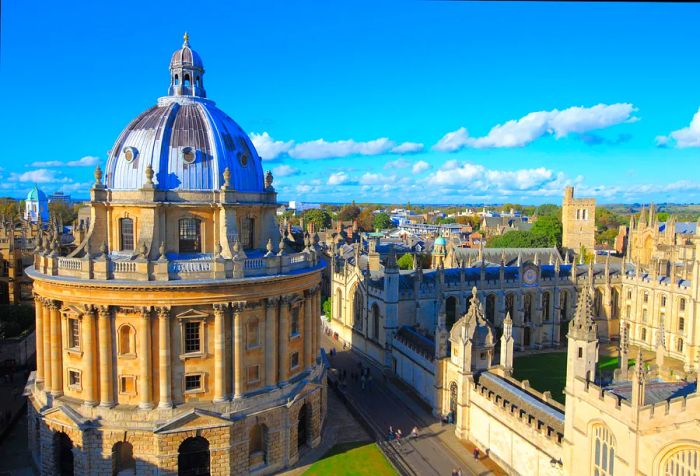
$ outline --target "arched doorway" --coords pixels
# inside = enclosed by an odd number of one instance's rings
[[[456,415],[457,406],[458,388],[456,382],[451,382],[450,385],[450,395],[449,408],[453,415]]]
[[[311,424],[311,411],[308,403],[305,403],[299,411],[297,422],[297,447],[299,451],[308,446],[309,441],[311,434],[310,430]]]
[[[112,474],[121,476],[134,475],[136,474],[135,469],[135,461],[133,455],[133,447],[129,442],[123,441],[115,444],[112,450]]]
[[[74,466],[73,443],[69,436],[66,433],[61,432],[54,434],[55,467],[59,476],[73,476],[74,472]]]
[[[198,436],[188,438],[182,442],[178,450],[178,476],[210,476],[210,460],[209,441],[202,437]]]
[[[451,296],[446,299],[445,305],[446,319],[446,327],[449,332],[456,321],[456,316],[457,300],[455,296]]]

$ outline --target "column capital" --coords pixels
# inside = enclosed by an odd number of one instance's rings
[[[99,317],[104,319],[107,318],[111,317],[111,313],[110,306],[106,305],[100,305],[98,309],[98,313]]]
[[[171,308],[168,306],[159,306],[161,307],[156,307],[154,308],[157,314],[158,318],[163,319],[168,318],[170,313]]]
[[[51,299],[44,299],[44,304],[51,310],[57,310],[60,308],[61,302],[57,300]]]
[[[275,297],[270,297],[266,298],[266,307],[269,308],[274,308],[278,306],[280,302],[281,298],[278,296],[273,296]]]
[[[245,301],[237,301],[231,303],[231,306],[234,313],[235,314],[243,312],[246,308],[247,306],[247,302]]]
[[[138,311],[141,317],[148,320],[151,316],[151,306],[143,306],[138,308]]]
[[[92,317],[96,316],[97,310],[96,306],[92,305],[85,305],[84,308],[83,314]]]
[[[229,307],[229,303],[225,302],[226,303],[215,303],[212,305],[214,312],[215,316],[218,315],[223,315],[228,308]]]

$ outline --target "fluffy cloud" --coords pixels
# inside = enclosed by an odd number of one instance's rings
[[[384,165],[384,169],[399,169],[406,168],[411,166],[412,162],[407,159],[403,157],[399,157],[399,158],[388,162]]]
[[[350,184],[351,182],[350,178],[348,174],[344,172],[337,172],[330,175],[327,181],[327,185],[334,185],[332,186]]]
[[[632,114],[637,110],[631,103],[617,103],[612,105],[600,104],[590,107],[571,107],[563,110],[539,111],[530,113],[520,119],[508,121],[493,127],[485,137],[470,137],[466,128],[462,127],[455,131],[445,134],[432,148],[437,151],[452,152],[468,147],[479,148],[522,147],[545,135],[553,135],[558,139],[573,133],[581,134],[627,122],[633,122],[638,119]]]
[[[412,170],[413,174],[419,174],[424,172],[430,169],[432,167],[431,166],[428,162],[421,160],[412,165]]]
[[[99,162],[99,158],[94,156],[85,156],[80,159],[66,162],[59,161],[55,160],[47,161],[39,161],[31,163],[29,166],[34,167],[79,167],[96,166]]]
[[[272,171],[273,175],[277,177],[281,177],[294,176],[299,174],[300,170],[288,165],[284,164],[273,168]]]
[[[11,173],[7,180],[11,182],[31,182],[39,184],[54,183],[69,183],[73,181],[70,178],[58,176],[56,171],[43,168],[22,173]]]
[[[465,189],[469,188],[485,191],[498,191],[502,193],[508,193],[508,191],[521,191],[540,190],[554,182],[563,181],[565,177],[561,174],[555,174],[552,170],[544,168],[522,169],[509,171],[488,169],[482,165],[466,162],[462,163],[454,160],[447,162],[438,170],[428,176],[426,181],[430,185],[453,189]]]
[[[679,148],[700,147],[700,107],[694,115],[688,127],[682,128],[672,132],[667,136],[656,136],[656,142],[657,146],[662,147],[668,146],[670,142],[675,141],[675,145]]]
[[[273,140],[271,136],[266,132],[261,133],[263,134],[251,133],[249,136],[262,160],[273,160],[286,153],[293,147],[294,141],[288,141],[286,142]]]
[[[424,144],[420,143],[410,142],[405,142],[392,148],[391,151],[392,153],[401,154],[407,154],[421,152],[424,148]]]

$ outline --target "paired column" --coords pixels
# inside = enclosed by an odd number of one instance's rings
[[[314,362],[319,357],[320,353],[320,348],[321,330],[320,326],[321,306],[321,288],[319,287],[315,294],[315,300],[313,316],[314,316],[314,322],[313,326],[314,336]]]
[[[276,321],[277,315],[277,311],[279,304],[279,298],[275,297],[273,298],[268,298],[266,302],[265,329],[265,384],[268,388],[274,386],[276,383],[278,360],[277,348],[278,335],[278,327]]]
[[[289,299],[285,297],[281,299],[280,306],[279,333],[279,358],[278,373],[279,371],[278,384],[281,386],[287,383],[289,372],[289,353],[288,348],[290,331],[289,330]]]
[[[140,380],[139,384],[140,396],[139,409],[149,410],[153,408],[152,399],[151,359],[151,311],[150,307],[145,307],[141,309],[141,316],[139,322],[139,335],[140,333],[139,346]]]
[[[172,408],[171,383],[170,358],[171,348],[169,315],[170,309],[166,307],[160,307],[156,309],[158,317],[158,324],[159,354],[158,358],[159,372],[159,408],[167,409]]]
[[[112,366],[112,345],[111,322],[111,312],[108,306],[100,306],[98,313],[98,331],[100,344],[99,349],[100,389],[100,406],[105,407],[112,407],[114,404],[114,400]]]
[[[44,381],[44,364],[43,341],[44,337],[43,328],[44,311],[42,299],[37,295],[34,296],[35,306],[35,327],[36,349],[36,371],[35,382],[39,383]]]
[[[52,389],[51,366],[51,332],[50,309],[48,306],[49,301],[42,298],[40,306],[42,307],[42,321],[43,333],[41,346],[43,347],[43,359],[44,381],[44,390],[48,392]]]
[[[50,342],[51,358],[51,394],[55,397],[63,395],[63,382],[62,378],[63,374],[62,365],[61,323],[60,318],[60,302],[53,300],[48,301],[51,324],[51,338]]]
[[[245,349],[244,345],[243,326],[243,311],[245,307],[245,302],[236,302],[232,304],[233,312],[234,348],[234,399],[242,398],[244,387],[244,353]]]
[[[225,310],[229,306],[225,304],[213,304],[214,314],[214,396],[213,401],[217,403],[222,402],[226,400],[226,383],[225,360],[225,327],[224,323],[225,317]]]
[[[315,295],[313,289],[306,291],[304,305],[304,366],[310,369],[313,365],[313,324],[315,320],[313,314]]]
[[[89,406],[93,406],[97,404],[97,387],[94,380],[95,370],[95,325],[94,323],[96,310],[90,305],[83,315],[82,322],[82,335],[84,350],[83,358],[84,362],[84,366],[83,379],[84,405]]]

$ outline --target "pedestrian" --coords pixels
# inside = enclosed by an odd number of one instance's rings
[[[453,468],[451,472],[451,476],[457,476],[458,472],[457,473],[457,468]]]
[[[457,471],[456,476],[463,476],[463,474],[461,468],[458,468]]]
[[[366,385],[366,379],[364,375],[362,375],[360,379],[361,383],[361,388],[364,392]]]
[[[479,459],[479,455],[480,453],[478,448],[475,448],[473,452],[473,456],[475,460],[477,460]]]
[[[396,437],[397,445],[401,446],[401,440],[402,434],[400,429],[397,429],[395,436]]]
[[[393,428],[390,424],[388,433],[387,438],[390,441],[394,439],[394,433]]]
[[[415,426],[414,426],[411,432],[410,436],[412,439],[416,439],[418,436],[418,428]]]

